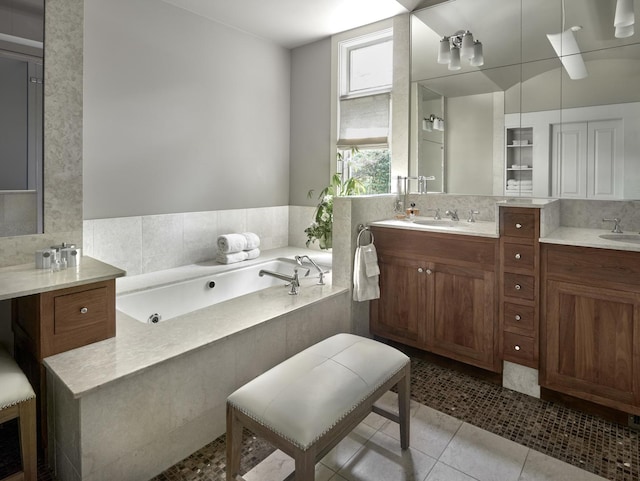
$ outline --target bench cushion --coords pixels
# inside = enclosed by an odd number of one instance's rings
[[[6,350],[0,346],[0,385],[3,387],[0,390],[0,410],[4,409],[11,406],[35,397],[35,394],[27,378],[14,360]]]
[[[285,361],[251,381],[229,396],[228,401],[232,406],[292,443],[304,451],[409,363],[409,358],[397,349],[373,340],[349,334],[338,334],[316,344]]]

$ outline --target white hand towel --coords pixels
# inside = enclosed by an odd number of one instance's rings
[[[245,250],[247,247],[247,239],[244,235],[235,233],[220,235],[217,240],[218,249],[220,253],[226,254],[238,252]]]
[[[375,246],[371,242],[371,244],[361,247],[363,254],[364,261],[365,265],[365,270],[367,277],[375,276],[380,274],[379,266],[378,265],[377,254]]]
[[[253,249],[243,251],[247,253],[247,260],[254,259],[260,256],[260,250],[259,248],[255,248]]]
[[[239,251],[241,252],[227,253],[218,252],[216,256],[216,261],[220,263],[226,264],[230,264],[240,262],[248,259],[248,253],[245,251]]]
[[[257,248],[260,247],[260,239],[258,235],[252,232],[245,232],[241,234],[246,238],[247,243],[245,248],[243,249],[246,250],[252,250]]]
[[[364,301],[380,298],[379,275],[367,276],[366,273],[366,266],[363,248],[357,246],[354,261],[354,265],[353,282],[354,286],[353,293],[353,301]]]

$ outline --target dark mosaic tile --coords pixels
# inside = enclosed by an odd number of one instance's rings
[[[598,417],[580,412],[559,404],[540,400],[503,388],[498,385],[416,358],[412,358],[412,398],[421,403],[508,439],[614,481],[636,481],[640,479],[640,433]],[[225,481],[225,436],[223,435],[198,451],[155,477],[152,481]],[[0,477],[18,468],[17,425],[10,422],[0,426]],[[241,466],[241,472],[247,472],[273,452],[274,447],[245,430]],[[40,461],[37,481],[56,481],[47,466]]]

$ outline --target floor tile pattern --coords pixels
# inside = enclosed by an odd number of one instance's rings
[[[640,479],[640,433],[614,423],[550,402],[538,400],[421,359],[412,358],[412,398],[419,403],[547,455],[614,481],[630,481]],[[169,481],[224,480],[225,460],[225,440],[223,435],[197,452],[158,475],[153,481]],[[16,452],[17,426],[10,422],[0,426],[0,477],[16,468]],[[246,431],[243,445],[242,472],[249,471],[275,450],[267,443]],[[56,481],[43,462],[39,464],[38,481]],[[438,469],[450,469],[438,464]]]

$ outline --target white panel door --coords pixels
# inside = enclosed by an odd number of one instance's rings
[[[588,122],[587,173],[587,197],[597,199],[617,199],[621,198],[624,180],[624,167],[622,123],[620,119]]]
[[[553,184],[553,196],[565,198],[587,198],[587,122],[578,122],[576,123],[557,124],[552,127],[553,144],[552,153],[552,165],[556,175]]]

